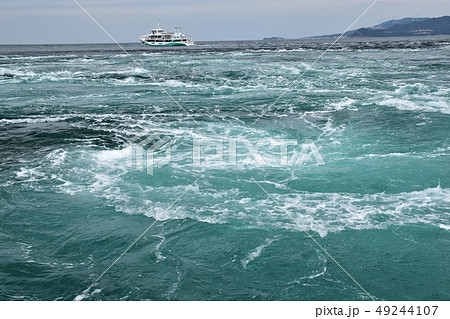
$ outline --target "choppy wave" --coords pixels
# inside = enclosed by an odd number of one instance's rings
[[[273,243],[274,239],[270,238],[267,238],[264,243],[257,247],[252,251],[248,253],[247,257],[241,261],[243,268],[246,268],[248,264],[252,262],[261,255],[262,251],[268,246]]]
[[[321,236],[350,229],[381,229],[409,224],[423,224],[446,229],[450,218],[450,190],[439,186],[416,191],[394,194],[386,193],[366,194],[344,193],[324,193],[320,192],[291,194],[271,194],[275,201],[269,198],[256,200],[245,196],[245,192],[241,191],[242,184],[238,183],[235,188],[216,191],[203,189],[201,182],[191,188],[189,183],[170,186],[142,186],[126,179],[132,173],[130,160],[131,148],[120,150],[102,151],[90,158],[85,156],[85,163],[78,161],[78,166],[71,167],[79,157],[75,152],[71,154],[64,150],[57,150],[48,154],[38,167],[22,166],[16,173],[17,182],[36,191],[48,189],[48,185],[41,182],[50,181],[55,191],[70,195],[87,193],[104,198],[119,212],[127,214],[140,214],[160,220],[191,219],[209,223],[227,223],[239,220],[253,227],[278,227],[300,231],[305,230],[315,232]],[[170,204],[157,198],[166,194],[180,194],[189,189],[196,196],[195,206],[179,205],[166,212]],[[267,181],[259,181],[264,185],[273,185],[278,189],[286,189],[283,185]],[[301,230],[283,211],[289,211],[301,226]],[[257,250],[254,255],[258,255],[265,246]],[[247,262],[243,262],[244,267],[251,262],[250,256]],[[276,209],[281,204],[282,210]],[[244,185],[252,182],[246,180]]]

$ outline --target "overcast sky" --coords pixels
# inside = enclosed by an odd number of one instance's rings
[[[233,40],[260,39],[264,37],[277,36],[293,38],[342,32],[375,0],[149,0],[77,0],[88,11],[120,42],[137,42],[139,36],[146,33],[160,21],[163,27],[171,31],[176,26],[183,26],[183,32],[193,36],[195,40]],[[105,43],[112,42],[107,36],[76,4],[73,0],[0,0],[0,44],[27,43]],[[379,0],[354,27],[371,26],[393,18],[450,15],[450,0]]]

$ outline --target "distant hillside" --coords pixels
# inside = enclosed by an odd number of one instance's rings
[[[437,35],[450,35],[450,16],[445,16],[443,17],[426,19],[426,18],[419,19],[412,22],[402,21],[405,23],[397,23],[389,27],[381,27],[383,24],[372,28],[362,28],[355,30],[349,37],[387,37],[410,36]],[[391,21],[385,22],[384,26],[389,26],[392,22]]]
[[[450,35],[450,15],[437,18],[430,18],[426,17],[414,18],[411,17],[386,21],[373,27],[363,28],[349,31],[344,34],[344,37],[387,37],[410,36],[437,35]],[[317,36],[313,38],[322,38],[337,37],[342,34],[330,34],[332,35]]]
[[[408,18],[399,19],[395,19],[387,21],[373,27],[371,28],[374,29],[387,29],[392,27],[396,25],[401,25],[408,24],[414,22],[420,22],[431,19],[428,17],[424,17],[418,18],[406,17]]]

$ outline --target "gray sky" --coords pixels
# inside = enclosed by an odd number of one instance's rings
[[[171,31],[176,26],[183,26],[183,32],[193,36],[195,40],[235,40],[258,39],[271,36],[290,38],[343,32],[374,0],[164,0],[78,0],[119,42],[138,42],[138,37],[146,33],[160,21],[163,27]],[[111,41],[72,0],[0,0],[0,44],[29,43],[106,43]],[[393,18],[450,15],[450,0],[379,0],[371,10],[357,23],[355,27],[371,26]]]

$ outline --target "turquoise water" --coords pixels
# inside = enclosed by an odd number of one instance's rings
[[[446,39],[398,39],[390,41],[341,42],[303,75],[255,124],[260,115],[284,92],[329,45],[328,41],[234,42],[201,43],[191,48],[156,50],[133,44],[124,45],[138,63],[114,45],[20,46],[0,46],[0,239],[0,300],[276,300],[450,300],[450,86],[450,41]],[[247,155],[239,152],[236,165],[211,161],[194,165],[192,158],[193,139],[268,141],[259,151],[268,165],[244,161]],[[151,175],[133,169],[129,138],[152,135],[171,137],[172,160]],[[282,139],[314,142],[326,165],[310,160],[299,166],[278,166],[279,153],[267,143]],[[87,289],[139,235],[157,219],[156,223],[97,283]],[[367,291],[367,295],[316,243],[320,245]],[[163,88],[188,112],[189,116],[159,86]],[[298,150],[289,148],[289,157]]]

